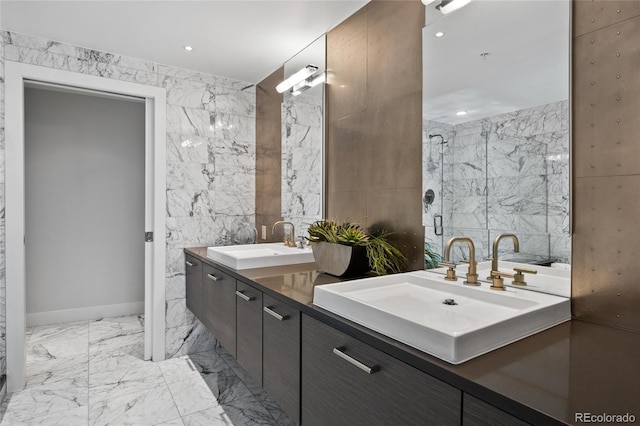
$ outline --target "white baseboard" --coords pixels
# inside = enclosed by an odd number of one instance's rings
[[[95,320],[103,318],[127,315],[139,314],[144,312],[144,302],[133,302],[129,303],[96,306],[81,308],[53,311],[30,313],[26,313],[26,324],[28,327],[33,326],[54,324],[79,321],[88,320]]]

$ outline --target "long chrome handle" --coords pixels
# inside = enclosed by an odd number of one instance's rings
[[[246,301],[252,301],[256,298],[247,295],[245,294],[240,291],[236,291],[235,294],[239,297]]]
[[[284,321],[284,320],[288,319],[288,315],[281,315],[274,311],[269,307],[263,307],[263,311],[267,313],[280,321]]]
[[[186,263],[187,265],[191,267],[196,265],[196,264],[191,262],[187,260]]]
[[[211,274],[207,274],[208,278],[214,281],[218,281],[219,279],[219,278]]]
[[[344,347],[339,347],[337,348],[333,348],[333,353],[360,369],[369,374],[373,374],[379,370],[379,366],[375,365],[371,367],[368,366],[354,358],[348,355],[344,351]]]

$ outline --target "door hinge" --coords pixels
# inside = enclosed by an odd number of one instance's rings
[[[145,232],[145,242],[153,242],[153,232]]]

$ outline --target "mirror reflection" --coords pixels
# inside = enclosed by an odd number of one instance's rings
[[[550,266],[560,270],[569,268],[571,241],[569,217],[570,200],[569,135],[569,79],[570,3],[566,1],[477,1],[445,16],[432,4],[427,7],[426,26],[423,31],[423,220],[426,243],[433,251],[442,255],[446,241],[455,236],[469,236],[475,243],[477,261],[492,257],[494,237],[507,233],[516,234],[519,241],[519,254],[511,241],[501,241],[497,253],[500,260]],[[461,244],[451,248],[451,260],[457,262],[468,257],[468,252]]]
[[[283,92],[283,101],[281,107],[282,127],[282,199],[282,218],[294,224],[297,236],[306,235],[306,230],[311,223],[322,218],[323,168],[324,88],[326,65],[325,56],[326,44],[324,34],[295,56],[285,63],[284,70],[285,81],[293,77],[296,83],[290,88]]]

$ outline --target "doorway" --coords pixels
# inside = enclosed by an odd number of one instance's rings
[[[165,116],[166,94],[165,89],[8,61],[5,63],[6,151],[6,205],[5,209],[6,225],[6,297],[7,385],[9,393],[24,388],[26,371],[25,364],[26,291],[25,268],[25,135],[24,94],[25,86],[33,82],[61,86],[74,90],[89,91],[137,97],[144,101],[144,115],[145,119],[144,142],[144,232],[140,232],[139,240],[144,241],[144,271],[145,359],[164,360],[165,312],[165,194],[166,190],[165,175],[166,148],[165,143]],[[29,259],[30,264],[38,260]]]
[[[56,324],[144,313],[144,227],[145,99],[74,90],[62,87],[30,83],[25,86],[25,185],[26,327]]]

